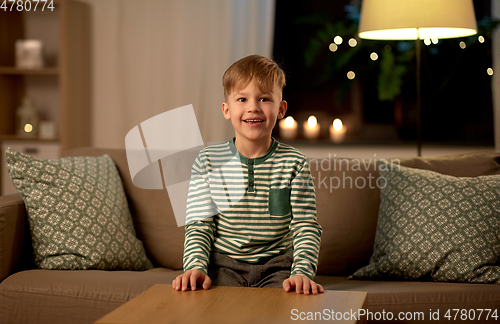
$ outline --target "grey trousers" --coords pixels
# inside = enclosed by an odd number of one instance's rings
[[[216,252],[211,253],[208,269],[208,274],[212,281],[212,286],[226,286],[249,287],[274,288],[282,288],[283,281],[289,278],[291,273],[291,268],[293,261],[293,251],[289,251],[284,254],[262,260],[257,263],[251,263],[238,261],[226,255]]]

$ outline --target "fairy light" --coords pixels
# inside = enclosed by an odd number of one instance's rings
[[[358,42],[355,40],[357,39],[351,38],[348,43],[351,47],[355,47],[356,46]]]
[[[329,50],[332,52],[334,52],[338,50],[338,46],[334,43],[331,43],[329,46]]]
[[[353,80],[355,77],[355,73],[353,71],[349,71],[347,74],[347,78],[351,80]]]
[[[466,46],[465,42],[461,41],[459,45],[461,49],[465,49],[466,47]]]
[[[376,61],[378,58],[378,54],[374,52],[373,51],[370,55],[371,60]]]
[[[334,39],[334,43],[337,45],[338,45],[342,44],[343,40],[342,37],[338,36],[337,35]]]

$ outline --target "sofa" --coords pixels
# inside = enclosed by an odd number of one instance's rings
[[[100,156],[108,153],[116,164],[122,180],[137,237],[144,245],[147,255],[155,267],[146,271],[60,270],[37,269],[33,260],[33,250],[24,201],[19,194],[0,196],[0,323],[91,323],[126,302],[155,284],[170,284],[175,277],[182,273],[182,260],[184,236],[184,228],[177,226],[166,190],[145,190],[134,186],[130,177],[125,150],[115,149],[80,148],[68,151],[63,156]],[[420,312],[425,315],[423,322],[450,322],[450,318],[444,316],[448,310],[500,309],[500,284],[490,284],[446,282],[436,282],[427,277],[416,280],[404,280],[387,277],[374,280],[348,280],[349,276],[368,264],[374,251],[379,210],[381,202],[381,187],[368,183],[378,176],[378,169],[351,159],[330,158],[326,159],[310,159],[310,165],[316,188],[318,221],[323,228],[316,280],[327,290],[364,291],[368,293],[364,308],[374,314],[367,322],[385,322],[380,313],[405,314],[395,322],[413,322],[412,314]],[[490,152],[477,152],[469,154],[405,159],[394,160],[403,166],[429,170],[458,177],[472,177],[500,174],[500,153]],[[430,313],[440,310],[439,320],[431,320]],[[351,166],[342,168],[342,159],[345,164],[351,162]],[[456,313],[451,313],[451,322]]]

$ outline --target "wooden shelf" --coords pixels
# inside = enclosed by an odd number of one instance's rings
[[[0,66],[0,74],[5,75],[52,75],[56,76],[59,75],[59,68],[55,67],[42,68],[38,69],[30,69],[20,68],[14,67]]]
[[[21,137],[16,135],[6,134],[0,134],[0,142],[3,141],[17,141],[42,142],[56,142],[60,140],[58,138],[48,139],[42,139],[38,137]]]

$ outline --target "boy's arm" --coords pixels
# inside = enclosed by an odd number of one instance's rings
[[[203,161],[206,160],[199,154],[194,163],[192,169],[187,201],[186,218],[186,225],[184,249],[183,264],[184,271],[196,269],[201,271],[207,274],[210,252],[214,238],[215,228],[213,217],[216,212],[216,207],[212,200]]]
[[[317,221],[315,191],[308,164],[306,158],[296,176],[291,183],[291,189],[290,200],[292,215],[292,220],[290,224],[290,228],[293,234],[293,241],[294,251],[291,275],[302,275],[307,277],[312,280],[316,274],[322,228]]]

